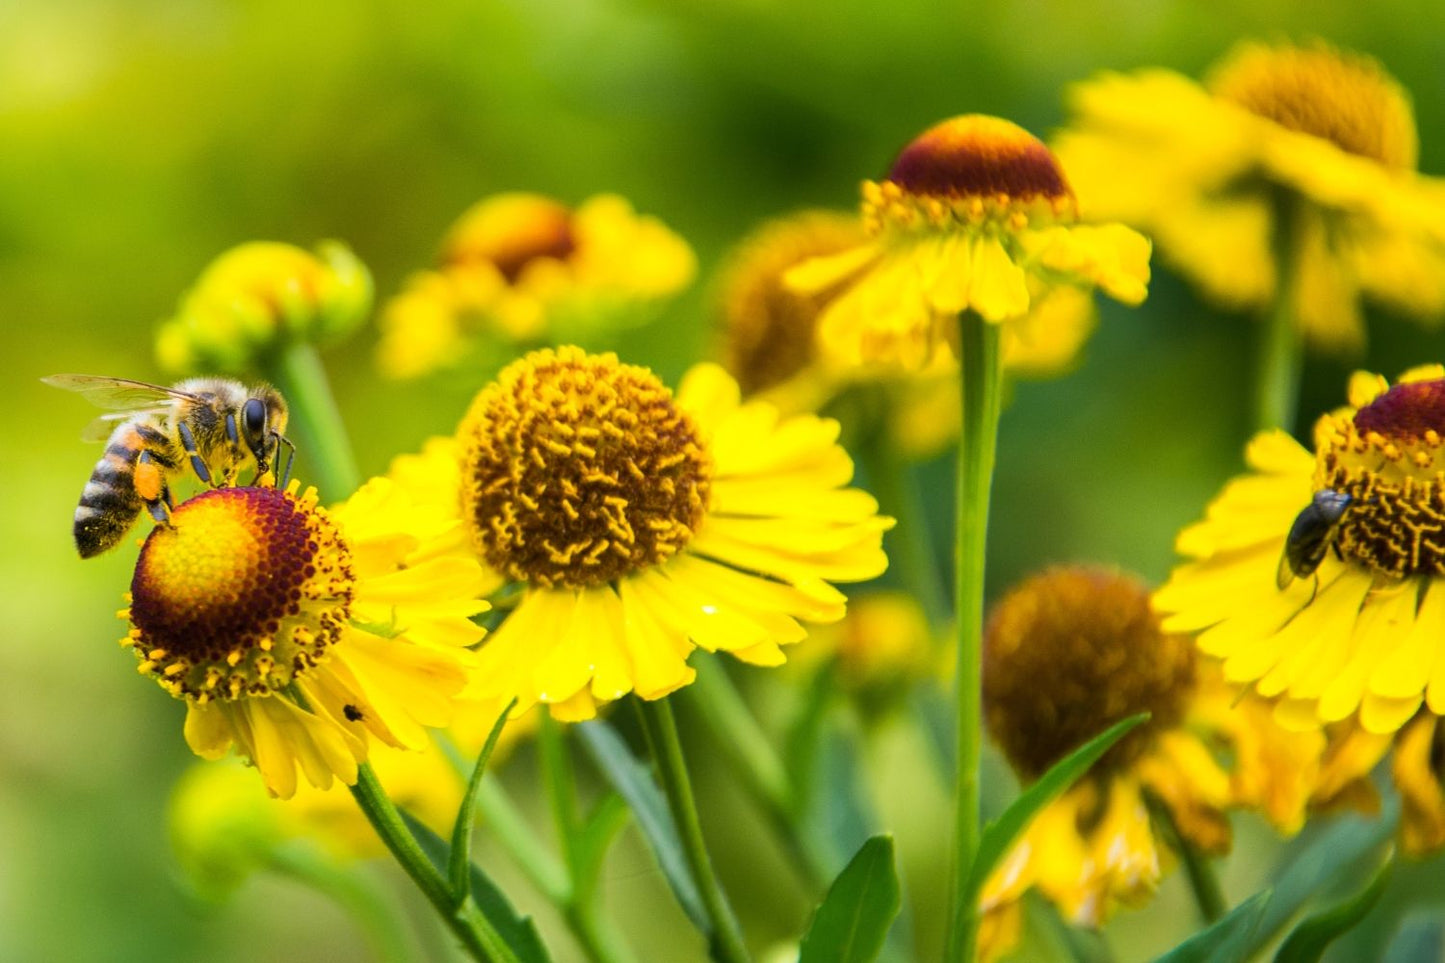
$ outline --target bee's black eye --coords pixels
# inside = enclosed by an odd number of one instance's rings
[[[245,402],[242,413],[244,428],[247,435],[254,438],[259,437],[264,433],[266,422],[266,411],[264,403],[259,399],[252,398]]]

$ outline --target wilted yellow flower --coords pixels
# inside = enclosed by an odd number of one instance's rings
[[[178,374],[246,373],[256,368],[259,360],[294,342],[319,344],[335,341],[356,329],[371,311],[373,283],[365,266],[341,243],[328,240],[318,245],[315,254],[285,243],[251,242],[229,249],[208,266],[194,286],[183,296],[176,314],[162,323],[157,338],[157,356],[162,368]]]
[[[132,625],[122,644],[133,648],[141,671],[188,705],[184,735],[195,753],[217,759],[232,746],[255,765],[272,794],[288,798],[296,791],[298,764],[311,785],[329,788],[335,775],[352,784],[372,740],[413,750],[428,745],[427,727],[443,727],[451,720],[453,701],[468,681],[469,647],[484,634],[469,618],[487,607],[477,600],[486,578],[471,554],[456,551],[455,519],[413,501],[386,479],[376,479],[331,512],[317,507],[314,490],[235,487],[210,490],[175,507],[168,525],[154,528],[141,550],[124,616]]]
[[[785,274],[805,261],[849,251],[869,241],[857,217],[829,211],[806,211],[767,224],[742,241],[723,274],[720,287],[722,356],[726,367],[738,380],[745,397],[768,401],[787,413],[815,411],[847,387],[862,383],[881,385],[890,399],[887,431],[901,451],[918,456],[932,454],[956,440],[962,422],[957,363],[948,352],[941,352],[922,370],[909,370],[890,363],[844,364],[821,349],[817,331],[819,318],[850,283],[851,274],[820,290],[797,291],[784,281]],[[1029,281],[1033,299],[1028,313],[1004,326],[1000,359],[1006,373],[1023,377],[1048,377],[1069,370],[1094,327],[1096,314],[1090,293],[1071,286],[1048,287],[1036,279]]]
[[[1102,75],[1071,90],[1072,123],[1055,141],[1055,149],[1093,214],[1123,221],[1151,233],[1167,260],[1199,285],[1207,295],[1229,306],[1258,309],[1287,292],[1293,317],[1311,342],[1329,350],[1359,350],[1365,338],[1359,303],[1364,294],[1405,314],[1434,319],[1445,313],[1445,184],[1418,175],[1415,122],[1407,94],[1375,61],[1316,42],[1303,46],[1242,43],[1217,66],[1203,85],[1164,69]]]
[[[600,704],[630,693],[657,700],[694,679],[686,658],[695,646],[725,651],[756,665],[783,663],[781,646],[804,638],[803,622],[831,622],[843,617],[845,598],[829,582],[871,579],[886,568],[880,537],[891,524],[868,494],[846,486],[853,464],[837,443],[838,423],[806,415],[782,420],[766,403],[740,404],[737,386],[718,366],[698,366],[685,378],[676,399],[649,370],[568,347],[534,352],[510,366],[476,398],[453,443],[434,442],[418,457],[401,462],[393,478],[418,480],[418,495],[458,508],[475,552],[499,578],[523,586],[518,605],[478,652],[477,694],[504,702],[516,696],[521,709],[543,702],[559,720],[590,719]]]
[[[841,253],[805,262],[787,273],[787,282],[800,292],[815,292],[846,281],[846,290],[828,305],[819,323],[819,336],[827,351],[847,365],[883,361],[918,369],[931,361],[939,344],[957,344],[957,314],[970,309],[990,323],[1013,322],[1028,315],[1031,306],[1045,291],[1062,284],[1101,288],[1115,298],[1134,305],[1145,299],[1148,276],[1149,241],[1121,224],[1079,224],[1076,198],[1055,158],[1041,142],[1012,123],[988,116],[966,115],[947,120],[924,132],[903,150],[882,182],[864,182],[862,214],[870,241]],[[1038,349],[1054,353],[1052,344]]]
[[[1274,728],[1264,709],[1264,729],[1248,728],[1261,717],[1256,706],[1241,706],[1242,717],[1227,714],[1237,695],[1226,691],[1215,668],[1199,659],[1189,638],[1165,632],[1150,606],[1146,588],[1133,578],[1104,568],[1053,568],[1024,582],[1001,598],[990,615],[984,647],[984,702],[988,729],[1022,779],[1033,780],[1074,749],[1125,717],[1148,710],[1152,717],[1109,750],[1082,780],[1042,811],[992,875],[983,892],[981,946],[990,959],[1006,951],[1016,939],[1021,897],[1035,886],[1076,925],[1100,927],[1118,905],[1137,905],[1152,896],[1169,859],[1145,801],[1146,794],[1160,800],[1183,839],[1204,853],[1227,852],[1231,838],[1227,809],[1256,805],[1282,828],[1297,829],[1313,783],[1299,784],[1300,774],[1286,767],[1303,760],[1318,775],[1322,738],[1294,736]],[[1227,768],[1213,753],[1221,745],[1232,762]]]
[[[1434,537],[1442,525],[1442,435],[1445,431],[1445,369],[1437,365],[1413,370],[1392,387],[1381,377],[1358,372],[1350,382],[1349,406],[1321,417],[1315,425],[1313,455],[1281,431],[1261,433],[1250,444],[1245,457],[1253,473],[1231,481],[1206,511],[1206,518],[1180,532],[1176,548],[1190,560],[1177,568],[1155,598],[1168,630],[1198,632],[1200,649],[1223,660],[1228,681],[1251,685],[1264,697],[1277,700],[1276,715],[1286,726],[1311,728],[1356,717],[1366,732],[1388,734],[1403,726],[1426,701],[1433,713],[1445,712],[1445,590],[1433,583],[1445,572],[1445,555]]]
[[[696,259],[686,242],[657,219],[636,214],[628,202],[615,195],[597,195],[573,209],[542,195],[508,192],[488,198],[467,210],[447,234],[437,268],[413,275],[404,291],[384,306],[377,363],[385,375],[401,378],[414,377],[442,368],[464,365],[489,339],[509,346],[578,339],[651,320],[659,303],[689,285],[696,274]]]

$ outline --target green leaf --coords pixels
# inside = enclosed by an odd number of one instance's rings
[[[1353,815],[1338,817],[1334,821],[1307,827],[1297,845],[1293,847],[1294,855],[1284,869],[1276,874],[1272,887],[1275,895],[1261,923],[1253,945],[1258,949],[1276,936],[1305,903],[1333,881],[1360,877],[1366,872],[1358,867],[1393,839],[1399,816],[1399,804],[1396,798],[1387,798],[1379,816],[1370,818]]]
[[[477,906],[511,951],[523,963],[551,963],[551,958],[530,917],[519,915],[503,893],[475,863],[470,863],[470,893]],[[403,809],[401,814],[408,828],[423,851],[439,872],[445,872],[451,861],[450,847],[444,839]]]
[[[1390,941],[1381,963],[1418,963],[1423,960],[1440,960],[1445,954],[1445,923],[1423,915],[1406,918]]]
[[[1265,890],[1245,901],[1212,925],[1157,958],[1153,963],[1242,963],[1252,955],[1255,947],[1254,938],[1272,895],[1271,890]]]
[[[901,906],[900,888],[894,865],[893,841],[890,836],[880,835],[866,841],[830,887],[801,942],[799,963],[868,963],[876,959],[883,946],[889,929]]]
[[[985,826],[973,864],[970,868],[961,909],[971,911],[989,875],[1038,812],[1044,808],[1087,772],[1094,762],[1131,730],[1149,719],[1148,713],[1141,713],[1122,720],[1089,741],[1052,766],[997,817]]]
[[[476,811],[476,798],[486,766],[511,712],[517,701],[514,697],[502,711],[493,726],[472,770],[464,796],[458,811],[453,830],[448,869],[448,877],[454,899],[460,904],[469,891],[469,872],[471,840]]]
[[[599,800],[577,832],[574,844],[576,859],[574,886],[577,894],[576,899],[580,905],[590,905],[607,852],[616,836],[627,824],[632,816],[625,800],[615,793],[608,793]]]
[[[1330,943],[1357,925],[1379,901],[1389,881],[1394,865],[1394,858],[1388,858],[1381,866],[1367,886],[1354,896],[1308,918],[1298,925],[1281,946],[1275,957],[1275,963],[1317,963]]]
[[[574,728],[594,762],[631,808],[638,827],[649,844],[678,902],[691,921],[704,933],[712,933],[712,923],[704,907],[687,863],[677,829],[664,798],[649,769],[635,758],[623,740],[607,723],[595,720],[578,724]]]

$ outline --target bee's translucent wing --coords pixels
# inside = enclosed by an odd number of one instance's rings
[[[166,401],[170,399],[196,400],[196,396],[171,388],[128,379],[78,374],[57,374],[39,379],[44,383],[65,390],[77,392],[97,406],[114,410],[132,412],[163,408]]]
[[[152,410],[119,411],[102,414],[89,423],[82,431],[80,437],[82,441],[91,442],[101,442],[107,440],[117,425],[133,419],[141,415],[163,413],[166,409],[162,407],[158,407]]]

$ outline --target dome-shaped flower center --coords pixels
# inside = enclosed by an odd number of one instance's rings
[[[1195,649],[1187,637],[1162,633],[1145,587],[1133,578],[1103,569],[1073,567],[1051,569],[1026,581],[1004,596],[993,608],[985,634],[983,691],[988,728],[1017,771],[1027,779],[1037,778],[1055,762],[1114,723],[1145,710],[1152,714],[1149,722],[1130,733],[1096,764],[1095,772],[1127,766],[1145,750],[1156,733],[1174,726],[1182,718],[1195,678]]]
[[[913,140],[900,154],[883,182],[864,182],[863,218],[874,234],[887,228],[906,230],[941,230],[993,220],[1019,230],[1036,218],[1052,220],[1076,215],[1076,200],[1054,156],[1040,140],[1009,121],[983,115],[963,115],[937,124]]]
[[[824,308],[848,285],[846,278],[818,291],[802,294],[783,283],[783,273],[809,259],[837,254],[867,242],[856,218],[817,210],[767,226],[738,254],[728,272],[723,291],[723,310],[726,363],[746,396],[779,385],[808,367],[815,359],[815,325]]]
[[[1315,428],[1318,447],[1315,487],[1346,493],[1352,497],[1342,519],[1336,543],[1342,554],[1383,574],[1399,578],[1415,574],[1445,575],[1445,432],[1445,379],[1398,383],[1352,414],[1326,415]]]
[[[529,264],[541,258],[564,259],[575,249],[571,212],[568,208],[548,198],[532,194],[515,193],[501,195],[481,202],[465,213],[454,226],[444,245],[443,261],[446,265],[463,267],[481,262],[490,263],[510,283],[514,283]]]
[[[1321,43],[1304,48],[1244,44],[1225,59],[1211,76],[1207,85],[1214,94],[1288,129],[1330,141],[1348,153],[1371,158],[1391,168],[1414,169],[1417,159],[1417,134],[1412,108],[1404,91],[1376,62],[1366,57],[1344,53]]]
[[[336,641],[349,615],[353,589],[350,552],[333,523],[316,505],[314,490],[298,498],[294,485],[287,490],[244,487],[209,490],[175,508],[170,525],[154,528],[141,550],[132,584],[129,618],[133,626],[125,642],[135,648],[142,672],[152,675],[174,695],[203,701],[271,694],[320,661],[327,647]]]
[[[479,394],[459,432],[462,447],[462,513],[477,552],[494,568],[508,577],[547,586],[581,587],[602,584],[671,557],[687,544],[706,512],[712,467],[690,419],[675,406],[670,392],[648,369],[620,364],[614,354],[591,356],[576,348],[537,351],[508,366],[495,383]]]

